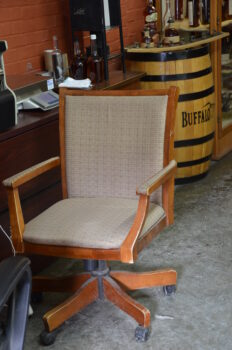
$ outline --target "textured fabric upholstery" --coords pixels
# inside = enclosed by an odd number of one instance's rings
[[[135,96],[67,96],[65,104],[65,135],[67,186],[69,197],[117,197],[136,198],[136,188],[163,168],[164,135],[167,103],[167,96],[140,96],[139,99]],[[161,205],[161,192],[159,189],[151,200]]]
[[[107,249],[114,248],[119,248],[126,237],[133,223],[138,204],[138,200],[117,198],[71,198],[60,201],[29,222],[25,227],[24,240],[32,243],[70,246],[74,246],[94,248],[103,248]],[[150,203],[149,214],[146,220],[141,236],[146,234],[147,231],[165,216],[164,210],[160,206]]]

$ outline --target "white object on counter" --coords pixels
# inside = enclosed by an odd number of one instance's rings
[[[65,79],[65,81],[59,84],[59,87],[63,87],[81,89],[88,89],[92,87],[91,80],[88,78],[80,80],[76,80],[72,78],[69,77]]]

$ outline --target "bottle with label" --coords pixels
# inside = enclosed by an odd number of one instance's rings
[[[200,6],[199,4],[200,10],[200,18],[201,24],[209,24],[210,20],[210,0],[200,0]]]
[[[195,27],[199,26],[199,0],[188,0],[188,10],[189,26],[191,27]]]
[[[145,22],[146,24],[155,23],[157,22],[157,12],[153,3],[153,0],[147,0],[147,5],[145,11]]]
[[[222,21],[225,21],[227,19],[228,15],[226,12],[227,12],[226,0],[222,0]]]
[[[86,61],[81,52],[79,45],[79,41],[75,39],[74,44],[74,55],[73,60],[71,64],[70,71],[72,78],[77,79],[75,80],[84,79],[87,77],[86,66]]]
[[[153,0],[147,0],[147,5],[145,11],[145,22],[143,34],[143,42],[142,46],[149,47],[154,47],[156,43],[157,44],[159,40],[159,36],[157,32],[157,12],[153,2]]]
[[[227,0],[222,2],[224,2],[224,9],[223,9],[225,12],[224,17],[225,15],[225,20],[231,19],[232,17],[232,0]]]
[[[163,41],[165,45],[169,45],[178,44],[180,41],[180,36],[178,31],[174,26],[175,21],[174,20],[172,17],[170,17],[166,26],[164,35],[164,39]]]
[[[166,0],[166,5],[165,10],[162,21],[162,24],[163,34],[168,23],[169,18],[173,18],[171,11],[171,7],[170,0]]]
[[[154,47],[154,42],[152,40],[149,28],[148,28],[145,26],[144,25],[144,29],[142,33],[143,35],[143,42],[141,46],[144,47],[149,48]]]
[[[102,81],[103,77],[103,61],[101,57],[99,57],[97,49],[97,41],[96,34],[91,34],[90,36],[91,50],[91,54],[88,59],[88,75],[92,83],[98,83]]]
[[[64,78],[63,59],[61,50],[58,49],[58,41],[57,36],[53,36],[53,45],[52,60],[53,74],[54,86],[57,87],[58,87],[59,84],[64,81],[65,77]]]
[[[175,0],[175,20],[183,20],[184,17],[183,12],[183,0]]]

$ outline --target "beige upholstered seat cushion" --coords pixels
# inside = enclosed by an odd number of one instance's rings
[[[136,212],[138,204],[138,200],[131,199],[111,198],[71,198],[60,201],[26,224],[24,236],[25,241],[41,244],[47,244],[65,246],[97,248],[109,249],[112,248],[119,248],[122,243],[125,239],[132,225]],[[147,219],[143,229],[142,235],[146,234],[148,230],[165,216],[164,210],[159,205],[151,204]]]

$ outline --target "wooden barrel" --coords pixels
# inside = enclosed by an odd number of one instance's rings
[[[145,72],[148,74],[141,81],[141,89],[149,89],[153,88],[157,89],[166,88],[173,85],[180,87],[180,93],[177,110],[175,129],[175,156],[178,167],[176,177],[176,183],[184,183],[194,181],[203,177],[207,174],[213,149],[213,144],[215,127],[214,108],[214,88],[213,77],[208,45],[200,47],[178,51],[163,52],[159,53],[147,52],[145,48],[135,52],[127,52],[126,57],[128,70]]]

